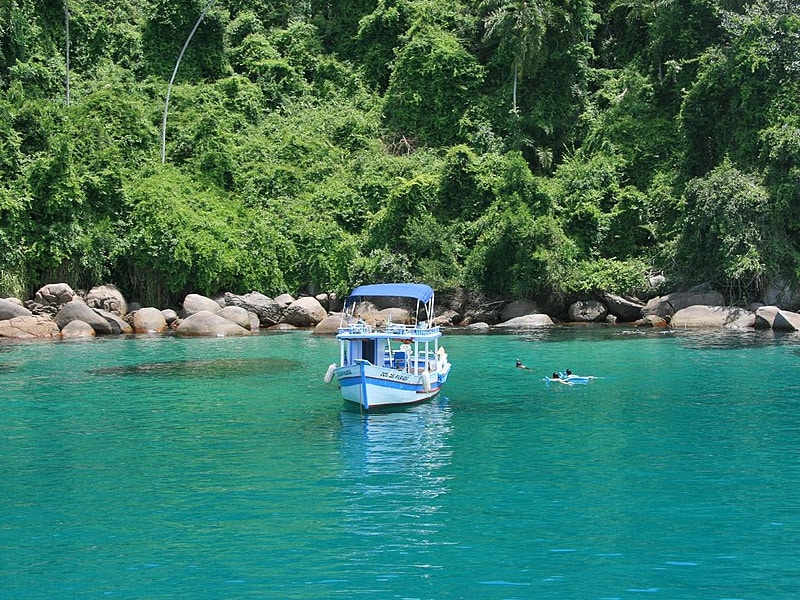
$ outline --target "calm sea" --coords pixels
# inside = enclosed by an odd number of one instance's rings
[[[112,598],[163,599],[314,598],[381,599],[698,599],[793,600],[800,597],[800,337],[796,334],[667,332],[597,327],[497,335],[450,334],[444,339],[453,367],[445,394],[430,403],[399,411],[362,415],[343,406],[336,386],[322,383],[325,372],[338,353],[335,340],[306,333],[264,334],[245,339],[181,339],[166,337],[0,345],[0,596],[11,599]],[[543,376],[565,368],[598,378],[585,385],[545,384]],[[531,370],[514,369],[519,357]]]

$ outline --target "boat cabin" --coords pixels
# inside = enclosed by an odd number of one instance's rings
[[[343,366],[355,364],[362,360],[377,366],[405,371],[414,374],[436,370],[439,350],[438,341],[441,334],[438,327],[428,327],[424,322],[414,326],[390,324],[384,329],[378,329],[359,321],[355,325],[340,327],[338,337],[340,344],[340,359],[339,364]]]

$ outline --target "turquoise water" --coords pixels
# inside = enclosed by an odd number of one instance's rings
[[[600,328],[558,328],[533,334],[449,335],[444,340],[454,367],[444,395],[427,405],[364,416],[343,406],[336,387],[321,382],[327,367],[337,357],[336,341],[304,333],[265,334],[245,339],[180,339],[166,337],[0,345],[0,594],[4,598],[293,598],[548,599],[795,599],[800,591],[800,338],[796,334],[663,332]],[[540,378],[566,367],[599,377],[586,385],[545,384]],[[533,370],[514,369],[517,356]]]

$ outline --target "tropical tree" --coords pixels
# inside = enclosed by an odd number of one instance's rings
[[[513,111],[517,113],[517,90],[519,78],[529,71],[533,71],[540,60],[543,47],[542,43],[546,29],[545,9],[543,3],[536,0],[484,0],[480,6],[485,13],[484,22],[485,31],[484,36],[485,41],[497,40],[499,51],[511,54],[514,81],[513,86]]]
[[[475,57],[466,51],[456,36],[437,27],[427,27],[419,30],[398,53],[386,96],[385,112],[387,124],[396,133],[409,136],[429,145],[449,145],[456,141],[459,122],[482,80],[483,72]]]
[[[686,210],[677,246],[676,260],[687,284],[709,281],[728,292],[732,299],[754,300],[763,289],[768,273],[774,269],[783,256],[788,245],[780,235],[781,228],[776,221],[775,208],[769,201],[769,195],[758,176],[743,173],[727,157],[705,177],[692,179],[687,185],[683,198]]]
[[[69,4],[68,0],[65,0],[64,8],[65,14],[65,58],[66,70],[65,91],[66,105],[70,106],[70,44],[69,29],[70,21]]]
[[[225,289],[240,294],[254,289],[274,294],[288,287],[280,262],[295,264],[298,258],[286,237],[264,214],[250,209],[244,203],[220,190],[196,181],[169,164],[142,171],[125,186],[126,220],[121,241],[111,258],[115,265],[114,278],[132,296],[157,305],[168,305],[192,290],[209,295]]]
[[[545,297],[552,294],[559,295],[563,293],[562,283],[574,262],[577,251],[575,246],[551,216],[535,217],[526,205],[518,201],[506,204],[499,199],[475,224],[480,233],[465,262],[465,280],[470,285],[486,294],[520,298],[533,297]]]

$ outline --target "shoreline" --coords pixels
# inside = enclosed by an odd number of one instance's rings
[[[185,297],[180,311],[129,304],[115,286],[98,286],[87,293],[76,292],[65,283],[44,285],[31,300],[0,299],[0,342],[51,339],[79,339],[110,335],[165,335],[208,337],[238,336],[308,329],[319,335],[336,335],[341,319],[339,298],[332,294],[296,297],[286,294],[272,298],[257,292],[241,295],[226,293],[214,298],[191,293]],[[567,308],[567,319],[557,319],[541,311],[534,300],[458,301],[457,297],[444,295],[432,324],[451,329],[479,333],[500,330],[529,330],[557,326],[623,326],[639,328],[730,330],[767,329],[786,332],[800,331],[800,314],[775,306],[755,305],[748,308],[725,306],[721,293],[705,290],[676,292],[642,301],[604,293],[601,300],[578,300]],[[391,299],[382,306],[367,304],[359,308],[358,316],[373,327],[389,321],[401,323],[408,319],[408,310]]]

